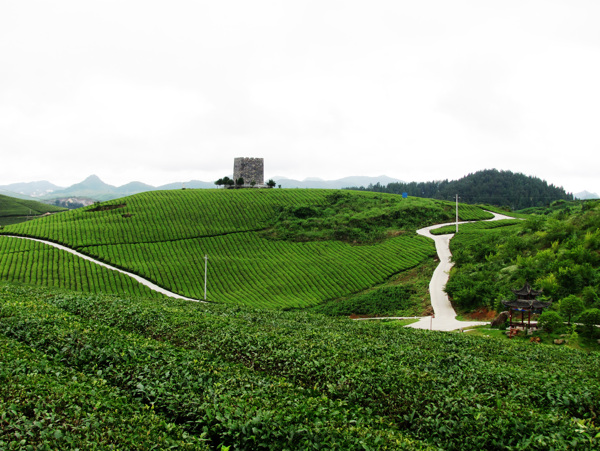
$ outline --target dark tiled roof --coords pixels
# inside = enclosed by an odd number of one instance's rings
[[[541,309],[549,307],[552,303],[552,301],[544,302],[540,301],[536,299],[518,299],[514,300],[502,300],[503,305],[513,308],[526,309]]]
[[[533,290],[530,285],[526,282],[522,288],[518,290],[512,290],[519,298],[523,298],[527,299],[534,298],[542,293],[543,290]]]

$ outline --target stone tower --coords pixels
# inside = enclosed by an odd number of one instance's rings
[[[234,181],[242,177],[244,181],[244,186],[250,186],[251,182],[255,181],[257,186],[264,186],[264,158],[254,158],[240,157],[234,159]]]

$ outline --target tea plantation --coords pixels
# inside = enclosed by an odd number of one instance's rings
[[[0,449],[182,449],[497,450],[598,449],[600,445],[600,355],[556,346],[398,327],[394,322],[356,322],[289,307],[323,306],[323,313],[343,315],[376,301],[380,309],[391,309],[393,298],[416,296],[409,285],[385,285],[394,274],[419,273],[434,256],[433,243],[413,233],[419,227],[454,220],[454,204],[389,195],[318,190],[183,190],[147,193],[3,228],[2,233],[47,238],[132,270],[182,294],[202,297],[203,255],[209,254],[209,304],[180,301],[156,294],[129,278],[40,243],[0,235]],[[467,225],[463,237],[477,250],[475,234],[514,230],[523,226],[509,221],[503,227]],[[486,219],[491,215],[476,207],[461,206],[461,219]],[[384,283],[369,297],[361,290]],[[342,297],[345,302],[322,304]]]
[[[212,449],[346,449],[595,449],[600,445],[600,396],[599,355],[536,344],[400,328],[390,323],[355,322],[301,312],[285,312],[224,305],[190,303],[184,301],[85,294],[7,284],[0,285],[0,447],[17,450],[29,445],[42,449],[108,447],[143,449],[148,440],[157,440],[156,444],[179,444],[184,449],[202,449],[201,441]]]
[[[161,286],[184,296],[200,299],[204,294],[204,255],[209,256],[208,285],[208,300],[268,308],[299,308],[350,295],[385,282],[392,276],[430,260],[435,254],[433,241],[413,233],[420,227],[454,218],[454,205],[447,202],[382,194],[319,190],[177,190],[145,193],[4,228],[0,233],[42,238],[60,243],[111,264],[131,271]],[[478,207],[460,205],[461,219],[484,219],[492,216]],[[74,287],[73,282],[64,281],[66,271],[59,271],[48,278],[48,285]],[[21,273],[10,261],[5,280],[28,281],[29,277]],[[17,258],[39,260],[36,256],[23,256]]]

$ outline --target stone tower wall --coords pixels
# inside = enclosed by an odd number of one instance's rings
[[[242,177],[244,181],[244,186],[250,186],[251,181],[255,181],[257,186],[264,185],[264,158],[251,158],[242,157],[234,159],[234,181]]]

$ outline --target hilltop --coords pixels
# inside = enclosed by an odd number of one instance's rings
[[[460,201],[473,204],[487,204],[499,206],[514,210],[530,207],[545,206],[556,200],[573,200],[573,195],[567,192],[561,187],[557,187],[539,178],[509,171],[501,171],[494,169],[489,169],[473,173],[454,181],[445,180],[428,182],[390,183],[385,186],[378,184],[350,188],[358,190],[400,194],[404,192],[411,196],[449,200],[454,199],[458,193]]]

